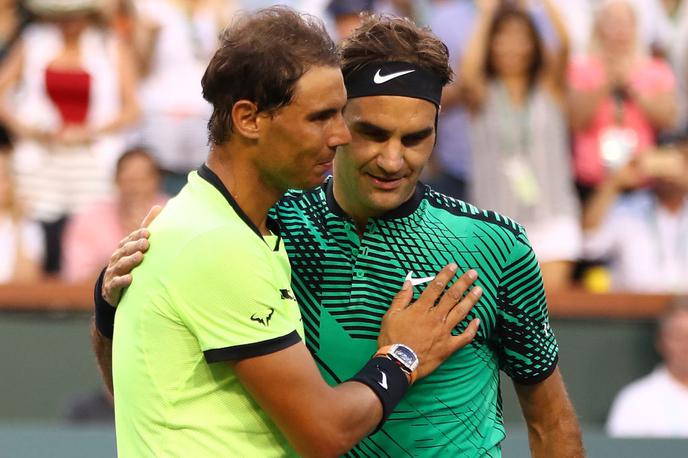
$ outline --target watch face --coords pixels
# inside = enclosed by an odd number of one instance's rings
[[[393,352],[394,356],[399,359],[402,363],[412,370],[414,370],[417,363],[417,358],[413,352],[408,348],[404,346],[397,346]]]

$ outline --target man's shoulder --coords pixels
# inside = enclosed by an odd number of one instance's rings
[[[522,237],[525,233],[524,228],[518,223],[512,219],[495,211],[480,208],[468,202],[446,195],[434,190],[426,185],[425,199],[428,204],[428,211],[432,214],[439,218],[447,225],[451,227],[455,225],[489,228],[493,231],[502,232],[505,236],[517,238]]]
[[[326,182],[316,187],[308,190],[297,190],[293,189],[286,192],[282,199],[275,204],[270,211],[270,216],[279,220],[282,224],[282,226],[288,229],[290,220],[300,220],[313,218],[317,215],[327,213],[327,199],[325,191]]]
[[[226,203],[207,202],[203,198],[203,194],[195,194],[183,191],[178,196],[170,200],[161,213],[150,226],[151,255],[158,253],[172,262],[188,260],[195,264],[206,261],[221,260],[221,256],[231,255],[233,259],[240,259],[244,256],[256,257],[260,252],[260,244],[264,243],[260,236]]]
[[[321,202],[325,202],[326,196],[324,189],[327,184],[327,180],[326,182],[312,189],[305,190],[289,189],[276,205],[279,208],[286,208],[305,203]]]

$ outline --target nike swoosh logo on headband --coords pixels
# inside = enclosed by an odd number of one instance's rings
[[[409,70],[392,73],[384,76],[380,75],[380,68],[375,75],[373,79],[374,83],[378,84],[382,84],[398,77],[414,72],[416,70]]]

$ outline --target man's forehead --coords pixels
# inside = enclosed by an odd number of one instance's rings
[[[425,124],[434,125],[436,110],[435,105],[425,100],[411,97],[395,96],[388,96],[372,96],[349,99],[344,113],[354,122],[373,122],[373,120],[389,122],[406,120],[407,121],[412,120],[418,124]]]
[[[292,103],[315,105],[319,103],[324,104],[329,104],[333,98],[345,98],[346,92],[341,71],[338,67],[324,66],[318,66],[310,68],[299,78],[294,86]]]

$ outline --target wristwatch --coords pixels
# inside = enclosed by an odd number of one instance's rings
[[[406,373],[409,378],[409,384],[412,384],[415,380],[417,373],[417,369],[419,365],[419,359],[415,352],[408,346],[401,344],[394,344],[379,348],[374,357],[383,356],[388,358],[393,361]]]

